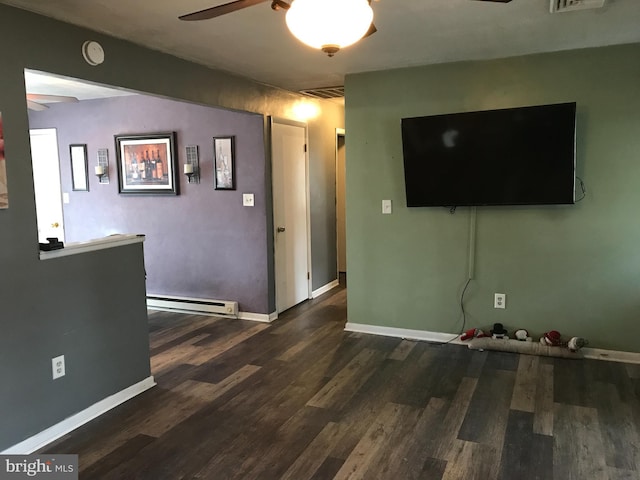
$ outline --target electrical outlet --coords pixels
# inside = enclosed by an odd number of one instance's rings
[[[65,360],[64,355],[52,358],[52,372],[54,380],[61,377],[65,376],[66,372],[65,371]]]
[[[494,296],[494,308],[499,309],[505,309],[506,307],[506,294],[500,293],[495,293]]]

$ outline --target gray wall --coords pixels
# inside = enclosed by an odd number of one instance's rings
[[[0,411],[6,413],[0,425],[0,450],[11,446],[104,398],[147,376],[149,372],[147,336],[142,334],[144,311],[144,286],[121,278],[136,278],[142,266],[142,250],[131,247],[125,252],[103,252],[42,262],[38,259],[37,232],[23,72],[26,67],[202,104],[298,120],[291,115],[292,107],[304,97],[222,72],[216,71],[123,41],[6,6],[0,4],[0,110],[3,116],[10,208],[0,211],[0,366]],[[333,163],[335,143],[326,143],[336,127],[344,127],[341,106],[319,101],[320,117],[309,122],[310,160],[314,170]],[[77,354],[68,364],[64,383],[51,381],[51,358],[66,348],[76,348]],[[91,67],[82,60],[81,45],[86,39],[98,40],[104,47],[107,61],[101,66]],[[272,235],[267,233],[269,310],[274,311]],[[131,299],[118,306],[111,298],[131,292]],[[313,193],[324,186],[312,183],[312,197],[325,199],[332,195]],[[313,260],[336,264],[313,253]],[[317,279],[313,283],[327,284],[333,278]],[[319,249],[320,235],[312,244]],[[273,225],[268,214],[267,232]],[[268,168],[265,177],[268,186],[270,179]],[[118,258],[131,265],[119,265]]]
[[[117,233],[142,233],[146,234],[145,255],[148,294],[163,294],[238,301],[240,311],[268,314],[268,254],[265,241],[267,235],[265,161],[262,116],[202,106],[159,98],[139,95],[53,105],[48,110],[29,113],[30,128],[57,128],[63,192],[69,192],[71,202],[64,207],[66,241],[81,241]],[[114,135],[165,132],[176,131],[176,152],[179,163],[177,179],[180,185],[180,196],[143,196],[119,195]],[[236,191],[217,190],[213,189],[213,159],[212,136],[235,136]],[[87,143],[91,184],[89,192],[72,191],[69,155],[69,144]],[[182,172],[186,145],[199,145],[201,173],[200,184],[188,183]],[[98,148],[108,148],[110,159],[110,185],[100,185],[93,173]],[[242,192],[255,193],[255,207],[242,207]]]
[[[477,62],[466,62],[349,76],[346,83],[347,153],[347,237],[350,322],[440,332],[458,332],[461,326],[460,297],[467,276],[469,240],[469,208],[459,208],[453,216],[444,208],[406,208],[404,185],[400,120],[405,117],[571,101],[577,101],[577,172],[587,186],[587,197],[573,206],[478,207],[475,276],[466,294],[467,327],[489,328],[495,322],[503,322],[509,330],[524,328],[537,335],[554,328],[566,336],[579,335],[587,337],[593,347],[639,352],[640,264],[640,224],[637,213],[640,202],[638,153],[640,149],[640,44]],[[493,293],[507,293],[506,310],[493,310]],[[393,199],[393,215],[380,215],[381,199]]]
[[[315,143],[331,146],[331,153],[327,152],[321,159],[310,155],[310,189],[312,276],[312,289],[317,289],[338,278],[337,265],[337,239],[335,154],[336,142],[335,128],[333,129],[311,129],[309,142],[311,146]],[[340,120],[336,115],[332,121],[335,126]]]

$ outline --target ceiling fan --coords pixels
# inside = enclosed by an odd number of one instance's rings
[[[305,6],[299,8],[306,8],[310,2],[306,0],[291,7],[295,0],[236,0],[228,3],[209,8],[180,16],[179,19],[185,21],[195,21],[211,19],[268,1],[271,1],[271,7],[274,11],[283,10],[287,11],[291,10],[287,15],[287,23],[294,36],[311,46],[321,49],[331,57],[342,47],[369,36],[375,33],[377,29],[371,20],[372,14],[371,12],[363,28],[350,43],[343,45],[334,43],[319,45],[313,45],[304,39],[294,30],[289,22],[289,17],[299,5],[305,4]],[[321,9],[322,14],[330,13],[331,8],[323,5]],[[341,21],[339,17],[333,17],[333,22]],[[370,4],[372,0],[366,0]],[[295,16],[300,15],[296,12]]]
[[[334,0],[237,0],[180,16],[179,19],[185,21],[195,21],[211,19],[252,6],[269,1],[273,10],[287,10],[287,25],[294,36],[311,47],[319,49],[332,56],[341,48],[352,44],[375,33],[377,29],[372,21],[373,13],[370,6],[372,0],[367,0],[368,6],[360,0],[351,0],[344,3]],[[508,3],[512,0],[475,0],[493,2]],[[340,9],[342,15],[333,15],[336,8]]]
[[[230,13],[265,2],[270,0],[236,0],[231,2],[180,16],[179,19],[185,21],[193,21],[206,20],[214,18]],[[291,7],[291,2],[287,2],[283,0],[271,0],[271,8],[274,10],[287,10]],[[513,0],[474,0],[480,1],[504,3],[508,3]],[[375,27],[372,23],[373,31],[367,32],[367,36],[376,32]]]
[[[60,103],[79,102],[78,98],[70,96],[53,95],[39,94],[33,94],[27,93],[26,97],[27,101],[27,105],[30,110],[39,111],[45,110],[49,108],[45,103]]]

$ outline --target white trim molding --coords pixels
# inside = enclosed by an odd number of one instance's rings
[[[278,312],[273,312],[270,314],[261,314],[249,312],[239,312],[238,318],[242,320],[247,320],[259,322],[271,323],[278,318]]]
[[[640,364],[640,353],[621,351],[608,350],[592,348],[583,348],[582,350],[584,358],[618,362],[636,364]]]
[[[412,340],[418,340],[441,343],[446,342],[462,345],[466,343],[455,339],[459,336],[456,334],[433,332],[421,330],[416,330],[393,327],[380,326],[354,323],[348,322],[345,327],[345,331],[370,334],[386,336]]]
[[[458,339],[458,334],[425,331],[400,328],[362,324],[348,322],[345,327],[345,331],[387,336],[412,340],[417,340],[442,343],[445,342],[460,345],[468,345],[468,343]],[[584,348],[581,350],[583,358],[635,364],[640,364],[640,353],[589,348]]]
[[[339,279],[335,279],[335,280],[317,289],[312,292],[312,298],[316,298],[325,293],[338,286],[339,286]]]
[[[153,376],[151,376],[127,388],[96,403],[84,410],[11,447],[1,452],[2,455],[27,455],[32,453],[112,409],[151,388],[156,385]]]

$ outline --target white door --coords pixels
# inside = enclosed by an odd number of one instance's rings
[[[31,150],[38,230],[38,237],[40,242],[45,243],[47,237],[55,237],[64,242],[63,211],[61,193],[60,169],[56,129],[32,129],[30,132]]]
[[[273,122],[272,127],[272,158],[275,246],[276,303],[277,311],[281,312],[309,298],[310,294],[308,213],[307,200],[307,165],[305,149],[306,137],[305,127]]]

